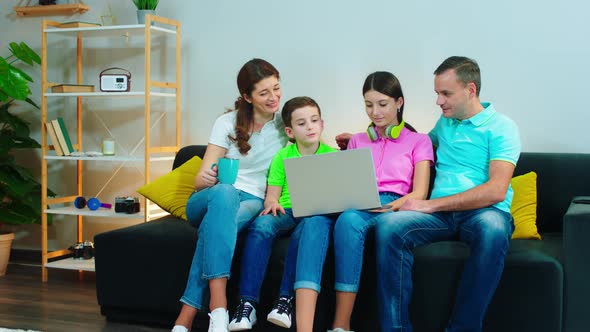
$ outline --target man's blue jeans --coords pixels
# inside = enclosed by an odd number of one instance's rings
[[[352,210],[345,210],[338,218],[334,228],[335,273],[335,287],[336,291],[347,292],[357,292],[359,287],[361,273],[363,262],[364,246],[366,237],[369,231],[373,230],[376,220],[383,213],[375,213],[366,211]],[[388,192],[384,192],[379,194],[382,206],[402,197],[400,195]]]
[[[412,292],[412,281],[411,272],[414,259],[412,249],[418,246],[434,242],[457,238],[469,245],[471,253],[464,266],[456,297],[454,308],[447,326],[446,332],[469,331],[481,331],[483,317],[498,284],[503,270],[505,257],[514,227],[512,216],[508,213],[492,207],[459,212],[444,212],[429,214],[412,211],[403,211],[380,216],[376,223],[376,237],[378,278],[379,314],[382,331],[412,331],[408,310]]]
[[[218,278],[229,277],[238,232],[247,226],[261,210],[263,206],[263,200],[248,193],[239,190],[228,184],[218,184],[192,194],[187,203],[186,211],[188,220],[191,225],[198,228],[198,239],[185,291],[180,301],[185,304],[200,310],[208,303],[209,295],[208,280]]]
[[[292,230],[296,225],[296,218],[293,217],[291,209],[285,209],[286,214],[279,213],[275,216],[268,214],[257,217],[248,227],[241,263],[240,292],[240,297],[258,304],[260,292],[275,239],[281,234],[285,234]]]

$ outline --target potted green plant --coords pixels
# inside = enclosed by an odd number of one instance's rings
[[[23,71],[13,65],[16,61],[32,66],[41,62],[39,55],[23,42],[19,43],[13,42],[9,44],[10,55],[6,57],[0,56],[0,237],[8,240],[8,257],[10,252],[10,243],[14,237],[13,233],[2,234],[1,226],[5,224],[16,225],[40,223],[42,210],[41,201],[41,185],[28,169],[17,164],[15,157],[12,152],[16,149],[40,148],[40,144],[30,136],[29,124],[18,116],[9,112],[9,108],[17,101],[24,101],[38,109],[37,104],[28,97],[32,93],[28,84],[33,83],[33,79]],[[0,276],[5,273],[6,267],[2,265],[3,259],[0,251]],[[48,196],[56,196],[53,192],[48,189]],[[0,244],[0,249],[7,246]],[[7,256],[4,264],[8,263]]]
[[[150,14],[155,15],[155,10],[158,4],[159,0],[132,0],[135,5],[137,9],[137,13],[138,23],[141,24],[145,24],[145,15]]]

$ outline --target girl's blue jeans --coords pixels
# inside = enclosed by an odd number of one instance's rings
[[[359,287],[361,273],[363,262],[364,246],[366,237],[369,232],[373,230],[376,221],[376,217],[387,214],[392,212],[378,213],[356,210],[345,210],[338,218],[334,227],[335,276],[335,287],[336,291],[347,292],[357,292]],[[396,193],[384,192],[379,194],[382,206],[402,197]]]
[[[237,189],[231,185],[225,184],[216,184],[216,185],[194,193],[189,197],[186,208],[188,222],[193,226],[198,228],[198,239],[185,291],[180,301],[185,304],[200,310],[208,303],[209,295],[208,283],[210,279],[229,277],[238,232],[246,227],[256,217],[263,207],[263,200],[257,197]]]

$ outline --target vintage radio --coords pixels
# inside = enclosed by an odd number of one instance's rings
[[[99,74],[100,87],[100,91],[105,92],[130,92],[131,73],[125,69],[116,67],[112,67],[104,70]],[[126,73],[104,73],[113,70],[118,70]]]

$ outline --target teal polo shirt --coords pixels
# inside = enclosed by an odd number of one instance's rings
[[[500,160],[509,162],[516,165],[521,149],[521,144],[518,129],[515,123],[504,115],[496,112],[491,103],[482,103],[484,110],[468,119],[462,120],[452,119],[441,116],[429,135],[436,149],[436,176],[431,198],[440,198],[463,192],[489,181],[489,165],[491,160]],[[504,201],[494,204],[494,207],[509,213],[513,195],[513,189],[509,186]]]

